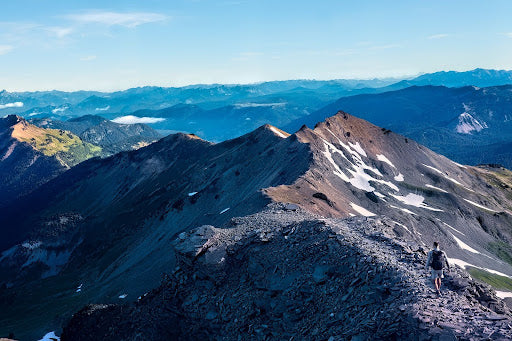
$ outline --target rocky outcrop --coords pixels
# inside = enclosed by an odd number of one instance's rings
[[[141,339],[162,340],[172,338],[190,340],[202,338],[219,340],[248,339],[375,340],[449,340],[506,339],[512,337],[510,311],[489,287],[474,282],[464,270],[454,267],[444,282],[441,297],[435,296],[424,268],[425,247],[413,239],[400,237],[400,227],[386,218],[372,218],[326,219],[283,204],[271,204],[264,212],[241,218],[233,218],[227,228],[204,226],[180,235],[174,243],[179,264],[172,273],[164,277],[161,286],[128,305],[88,306],[74,316],[64,330],[62,340],[86,340],[105,339],[136,340]]]

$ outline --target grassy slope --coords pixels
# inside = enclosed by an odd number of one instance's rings
[[[494,274],[487,271],[471,267],[469,266],[467,270],[474,279],[481,281],[490,285],[496,289],[501,290],[512,291],[512,279],[507,277]]]
[[[100,156],[102,151],[101,147],[82,141],[79,137],[67,131],[55,129],[45,129],[24,123],[18,123],[13,128],[12,136],[20,141],[27,143],[47,156],[55,156],[64,166],[71,167],[83,161],[96,156]]]

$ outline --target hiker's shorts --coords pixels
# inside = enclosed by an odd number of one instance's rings
[[[444,278],[443,271],[444,270],[436,270],[432,269],[431,272],[431,278],[433,279],[440,278]]]

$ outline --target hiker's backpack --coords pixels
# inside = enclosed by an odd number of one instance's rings
[[[439,250],[433,250],[432,254],[432,258],[431,265],[434,270],[442,270],[445,261],[443,252]]]

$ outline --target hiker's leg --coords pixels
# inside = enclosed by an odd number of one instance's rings
[[[437,278],[433,281],[435,282],[435,286],[436,290],[440,290],[441,279],[439,278]]]

